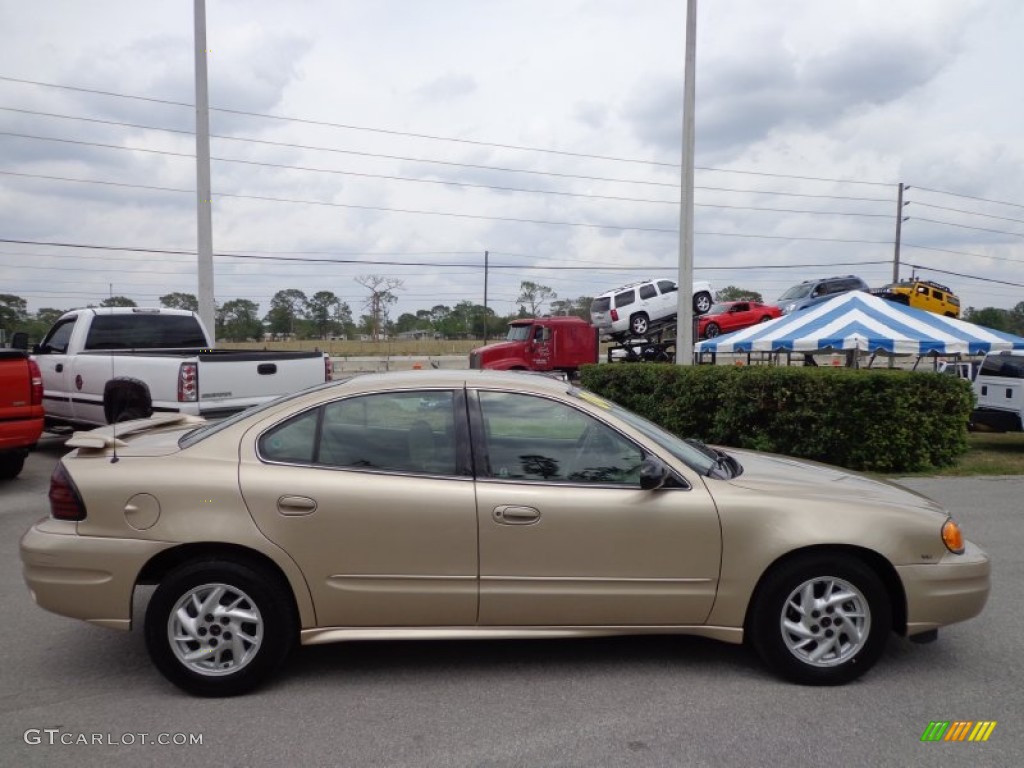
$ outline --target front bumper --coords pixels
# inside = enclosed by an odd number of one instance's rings
[[[20,547],[24,579],[36,604],[48,611],[106,627],[127,630],[131,628],[132,597],[137,577],[145,563],[161,551],[174,545],[165,542],[86,536],[77,535],[77,523],[46,518],[35,524],[22,538]]]
[[[907,600],[907,635],[911,636],[974,617],[982,611],[987,601],[990,590],[991,562],[987,554],[971,542],[966,542],[964,555],[947,554],[939,563],[897,566],[896,569],[903,584]]]

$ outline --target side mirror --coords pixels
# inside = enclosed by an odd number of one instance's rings
[[[11,341],[11,348],[26,351],[28,350],[28,333],[21,331],[12,334]]]
[[[670,475],[668,467],[658,459],[652,456],[648,456],[642,461],[639,472],[640,486],[642,490],[655,490],[664,486]]]

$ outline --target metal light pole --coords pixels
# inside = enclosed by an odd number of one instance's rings
[[[695,127],[694,111],[695,105],[696,0],[687,0],[682,146],[682,168],[679,236],[679,283],[677,313],[676,362],[680,365],[693,365],[693,214]]]
[[[212,198],[210,175],[210,156],[206,24],[205,0],[194,0],[195,90],[197,186],[197,279],[199,316],[213,338],[216,333],[215,325],[214,280],[212,254]]]

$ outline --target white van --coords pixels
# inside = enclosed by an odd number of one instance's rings
[[[973,426],[999,432],[1024,431],[1024,349],[989,354],[984,358],[973,385],[978,404],[972,414],[971,422]]]

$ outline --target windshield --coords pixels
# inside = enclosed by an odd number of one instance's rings
[[[712,315],[724,314],[729,312],[731,306],[724,304],[713,304],[707,313],[707,314]]]
[[[510,325],[506,338],[507,341],[524,341],[529,339],[532,326],[528,325]]]
[[[793,300],[803,298],[809,295],[813,287],[813,284],[801,284],[792,287],[779,297],[778,301],[781,302],[788,300]]]
[[[644,418],[586,390],[573,388],[570,393],[590,403],[597,401],[614,416],[633,427],[688,466],[703,475],[707,475],[718,466],[716,460],[687,442]]]

